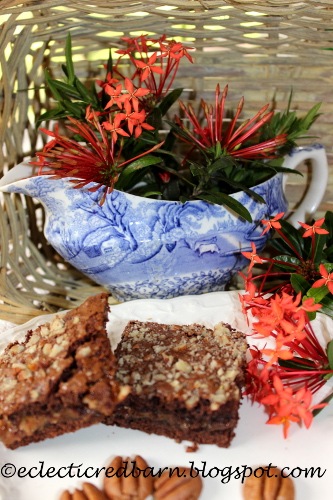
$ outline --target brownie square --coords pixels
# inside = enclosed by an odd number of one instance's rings
[[[189,440],[199,444],[215,444],[221,447],[228,447],[231,442],[238,419],[238,412],[241,396],[240,388],[243,384],[247,345],[245,335],[232,329],[228,325],[220,324],[213,330],[197,325],[183,326],[131,321],[126,328],[115,352],[117,361],[116,381],[123,385],[128,384],[132,390],[117,407],[112,415],[104,419],[104,423],[111,424],[166,436],[178,440]]]
[[[51,322],[39,327],[34,331],[29,331],[24,341],[10,344],[0,357],[0,440],[9,448],[14,449],[20,446],[50,438],[100,422],[102,418],[111,414],[117,399],[118,386],[114,383],[115,361],[105,328],[108,317],[108,294],[104,293],[89,298],[80,306],[63,315],[56,315]]]

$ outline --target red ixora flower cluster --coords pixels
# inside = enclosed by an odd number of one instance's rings
[[[146,119],[152,111],[154,107],[169,91],[177,73],[181,58],[186,57],[193,62],[187,51],[183,45],[173,40],[166,40],[166,34],[158,39],[148,38],[146,34],[136,38],[122,38],[128,45],[127,49],[118,49],[119,58],[117,62],[107,74],[105,80],[96,80],[97,85],[102,88],[99,97],[107,96],[108,100],[104,108],[105,113],[97,112],[97,116],[103,115],[103,121],[102,126],[111,133],[113,140],[117,140],[118,135],[128,137],[134,133],[135,138],[139,138],[143,129],[151,131],[155,128],[147,123]],[[136,69],[130,79],[122,73],[120,67],[121,59],[126,55]],[[91,119],[92,115],[89,107],[87,111],[86,119]]]
[[[323,306],[315,303],[314,298],[302,298],[300,293],[296,294],[288,281],[268,292],[262,290],[268,276],[275,275],[269,271],[276,260],[257,256],[255,243],[252,243],[252,252],[244,252],[242,254],[251,260],[247,277],[240,273],[245,281],[246,294],[240,296],[244,314],[250,313],[258,320],[252,323],[254,338],[268,340],[263,349],[255,347],[249,349],[253,359],[247,365],[245,395],[249,396],[252,401],[264,405],[269,415],[268,424],[282,424],[284,428],[284,436],[287,437],[291,422],[304,423],[307,428],[312,424],[313,410],[324,408],[326,403],[311,405],[313,395],[324,385],[333,372],[327,355],[317,338],[307,315],[319,310]],[[306,231],[303,236],[310,236],[313,240],[315,234],[328,234],[322,226],[324,218],[310,226],[301,224]],[[325,285],[332,288],[333,280],[333,273],[328,274],[324,265],[320,265],[321,278],[313,283],[313,288]],[[274,227],[285,240],[286,238],[281,229],[280,220],[284,214],[279,214],[271,220],[262,222],[265,227],[264,233]],[[262,263],[270,260],[270,269],[264,274],[253,278],[251,270],[255,262]],[[253,283],[257,279],[263,279],[259,288]],[[298,266],[291,264],[293,273]],[[292,245],[288,239],[288,245]]]
[[[110,97],[104,109],[107,111],[108,117],[103,123],[103,127],[111,133],[113,140],[117,140],[118,135],[128,137],[134,133],[135,138],[139,137],[143,130],[153,130],[154,128],[145,121],[155,105],[170,89],[178,70],[181,58],[185,56],[193,63],[192,59],[183,45],[172,40],[166,40],[166,34],[158,39],[148,38],[146,34],[136,38],[122,38],[128,45],[127,49],[118,49],[119,58],[112,71],[107,73],[105,81],[97,80],[96,82],[102,89],[101,96],[103,92]],[[133,75],[129,78],[123,75],[119,67],[121,60],[125,56],[129,57],[135,68]],[[133,82],[138,79],[137,85]],[[123,129],[126,125],[127,131]]]
[[[120,56],[115,68],[115,72],[122,76],[118,66],[122,57],[127,56],[135,67],[135,71],[131,78],[133,81],[137,76],[140,82],[145,84],[150,93],[154,95],[155,99],[165,95],[170,89],[176,76],[181,59],[185,57],[193,64],[192,58],[187,50],[194,50],[193,47],[185,47],[183,43],[172,40],[167,40],[166,34],[157,39],[150,38],[146,35],[142,35],[136,38],[123,37],[121,39],[127,43],[128,47],[117,51]]]
[[[108,72],[105,82],[99,81],[98,82],[109,99],[104,108],[106,112],[93,112],[90,104],[87,108],[86,113],[86,120],[90,123],[94,121],[94,116],[103,116],[102,127],[110,132],[113,142],[117,141],[119,135],[125,137],[129,137],[133,134],[137,139],[141,134],[143,129],[148,130],[154,130],[154,127],[145,122],[149,113],[145,108],[145,102],[141,99],[151,92],[147,89],[134,86],[133,82],[128,78],[124,78],[124,85],[114,78]]]
[[[154,130],[153,126],[146,122],[155,104],[159,102],[170,89],[175,77],[182,57],[186,57],[193,62],[187,51],[182,43],[178,43],[173,40],[166,40],[166,34],[158,39],[148,38],[146,34],[136,38],[122,38],[128,45],[127,49],[118,49],[119,58],[117,62],[107,74],[105,80],[96,80],[97,85],[102,89],[98,94],[99,99],[105,97],[107,101],[104,107],[104,112],[91,110],[91,104],[86,109],[86,120],[92,124],[94,116],[101,117],[102,127],[110,133],[112,140],[116,143],[118,136],[127,137],[133,136],[138,139],[143,130]],[[125,56],[129,57],[135,68],[133,75],[129,78],[122,73],[119,67],[121,60]]]
[[[96,114],[92,112],[91,121],[101,138],[86,123],[82,123],[74,118],[68,117],[73,126],[66,126],[75,134],[79,134],[89,146],[87,147],[72,139],[60,134],[57,125],[54,132],[42,129],[45,133],[54,138],[44,147],[44,151],[36,154],[40,161],[30,163],[40,166],[38,175],[51,175],[55,178],[71,178],[70,182],[74,184],[77,189],[84,187],[93,181],[96,185],[87,189],[93,193],[103,187],[103,194],[100,200],[100,206],[104,203],[107,194],[112,192],[113,188],[125,166],[163,146],[163,142],[156,145],[148,151],[126,161],[121,161],[122,145],[121,143],[116,151],[115,145],[116,140],[112,134],[111,141],[98,121]],[[48,169],[43,172],[44,167]]]
[[[248,119],[237,128],[236,127],[237,121],[244,105],[244,98],[242,97],[239,103],[234,117],[225,131],[223,129],[225,103],[228,91],[228,86],[225,87],[221,96],[220,86],[217,84],[215,95],[215,106],[209,105],[202,99],[201,104],[206,122],[206,126],[202,127],[198,118],[194,110],[191,105],[186,106],[180,101],[181,108],[193,127],[192,132],[187,128],[178,116],[175,116],[175,121],[188,138],[180,137],[183,141],[193,144],[204,150],[211,149],[215,149],[217,145],[221,148],[224,154],[229,154],[233,157],[241,159],[269,158],[273,158],[277,147],[283,145],[287,140],[287,134],[281,134],[270,140],[249,146],[245,148],[241,146],[247,141],[254,138],[259,129],[273,117],[274,111],[264,114],[269,106],[269,104],[265,105],[252,119]]]

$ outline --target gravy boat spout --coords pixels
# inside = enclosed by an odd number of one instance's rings
[[[65,210],[62,201],[64,197],[62,193],[67,189],[71,189],[73,186],[68,179],[55,179],[53,175],[37,175],[38,171],[38,167],[26,161],[16,166],[7,173],[0,180],[0,192],[9,193],[16,193],[25,195],[36,198],[44,207],[48,215],[57,208],[59,212]]]
[[[38,167],[31,164],[28,160],[16,166],[5,174],[0,180],[0,191],[7,193],[17,193],[27,195],[33,197],[40,198],[41,192],[41,184],[45,185],[45,181],[50,177],[40,176],[37,175]],[[45,202],[46,198],[45,200],[41,199],[40,201]]]

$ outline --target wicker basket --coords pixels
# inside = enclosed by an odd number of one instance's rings
[[[34,124],[39,115],[51,106],[50,95],[42,88],[44,83],[44,68],[48,68],[54,77],[60,77],[67,32],[71,30],[75,68],[78,75],[84,79],[95,79],[107,57],[109,47],[119,48],[119,36],[147,33],[179,38],[195,47],[195,65],[183,64],[180,68],[176,84],[185,88],[189,99],[195,99],[198,94],[208,100],[213,98],[216,83],[229,84],[232,106],[244,93],[246,98],[245,115],[252,115],[265,103],[275,100],[277,109],[285,107],[292,86],[294,90],[294,107],[304,113],[316,102],[323,101],[323,114],[313,128],[313,133],[326,146],[331,164],[333,160],[331,137],[333,117],[332,81],[333,77],[333,1],[308,0],[304,2],[276,0],[269,1],[231,0],[160,0],[140,2],[129,0],[104,1],[100,0],[2,0],[0,50],[1,77],[0,108],[2,119],[0,123],[0,170],[5,171],[43,147],[42,138],[36,130]],[[0,217],[1,229],[0,237],[1,249],[0,318],[21,323],[37,315],[76,306],[88,296],[102,289],[65,264],[47,243],[42,233],[43,217],[41,206],[28,198],[5,195]],[[291,201],[299,200],[306,186],[306,175],[303,184],[289,184],[288,195]],[[320,213],[332,208],[333,179],[331,175],[326,195],[320,208]]]

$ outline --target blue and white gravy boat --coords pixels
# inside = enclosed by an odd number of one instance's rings
[[[262,235],[263,228],[260,221],[287,210],[288,204],[283,191],[283,174],[278,174],[252,189],[266,200],[266,204],[259,203],[242,191],[231,195],[248,209],[253,219],[252,223],[247,222],[226,208],[198,200],[184,203],[143,198],[115,190],[107,198],[102,207],[97,203],[101,193],[74,189],[68,179],[53,179],[48,176],[35,176],[35,168],[27,161],[11,169],[0,181],[0,191],[28,195],[36,198],[43,204],[46,214],[45,235],[49,242],[65,260],[98,283],[105,286],[118,301],[142,298],[164,298],[222,290],[231,277],[249,263],[240,252],[251,251],[251,242],[255,243],[259,253],[263,248],[270,234]],[[321,145],[316,144],[309,147],[295,149],[286,158],[283,166],[294,169],[304,159],[313,159],[312,181],[304,199],[289,221],[296,226],[298,220],[303,221],[317,209],[326,189],[328,174],[327,160],[325,150]]]

